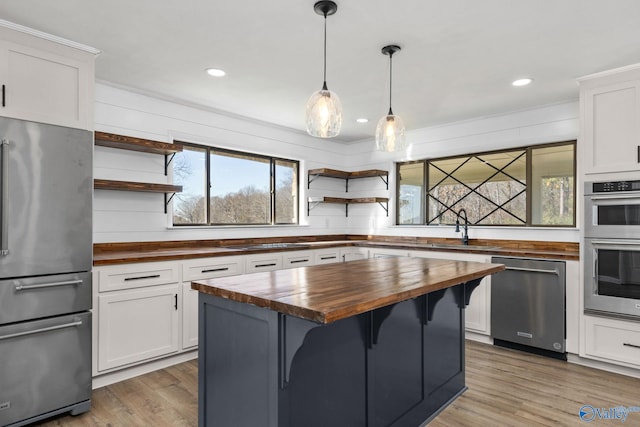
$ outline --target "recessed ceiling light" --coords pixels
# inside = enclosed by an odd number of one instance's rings
[[[210,75],[216,77],[221,77],[226,75],[226,72],[223,70],[215,68],[209,68],[205,71]]]
[[[530,84],[534,80],[531,78],[522,78],[514,81],[512,83],[513,86],[525,86]]]
[[[357,121],[355,122],[360,123],[367,123],[369,120],[366,118],[359,118],[355,120]]]

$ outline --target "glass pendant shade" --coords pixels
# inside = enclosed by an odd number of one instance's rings
[[[382,48],[381,53],[389,56],[389,107],[388,114],[380,119],[377,125],[375,136],[376,149],[380,151],[392,152],[397,151],[401,151],[406,148],[405,139],[405,128],[402,119],[398,116],[393,114],[391,106],[392,94],[392,60],[393,54],[401,50],[400,46],[396,45],[388,45]]]
[[[375,137],[376,145],[377,150],[389,152],[400,151],[406,149],[405,136],[405,129],[404,124],[401,118],[390,111],[388,115],[382,117],[379,121],[377,125]]]
[[[330,91],[325,87],[311,95],[307,103],[306,110],[306,126],[308,134],[315,137],[330,138],[339,135],[342,123],[342,106],[339,98],[334,92]]]
[[[339,97],[333,92],[328,90],[326,80],[327,35],[326,26],[327,16],[336,13],[337,9],[337,4],[329,0],[322,0],[314,3],[314,11],[318,14],[324,16],[324,43],[323,74],[324,80],[322,89],[312,94],[307,103],[306,108],[306,128],[309,135],[322,138],[329,138],[338,136],[340,132],[342,123],[342,106]]]

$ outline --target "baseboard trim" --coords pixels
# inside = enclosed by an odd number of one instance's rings
[[[92,389],[96,389],[102,387],[148,373],[194,359],[198,357],[198,352],[196,348],[195,350],[156,360],[142,364],[99,375],[92,377]]]

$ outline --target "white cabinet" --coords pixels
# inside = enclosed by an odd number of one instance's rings
[[[607,318],[603,318],[591,316],[584,316],[585,336],[585,356],[633,367],[640,367],[640,323]]]
[[[198,291],[191,289],[191,282],[184,282],[182,285],[182,299],[183,303],[182,308],[182,339],[181,345],[183,350],[194,348],[198,345]]]
[[[181,297],[180,284],[173,284],[106,293],[98,296],[98,371],[103,371],[177,352],[179,348],[179,328]]]
[[[371,248],[369,251],[369,257],[372,258],[398,257],[405,257],[409,256],[410,252],[411,251],[399,249],[375,248]]]
[[[182,267],[183,276],[182,291],[182,335],[181,346],[183,350],[187,350],[195,348],[198,344],[198,291],[191,289],[191,281],[213,279],[219,277],[243,274],[244,270],[244,261],[242,256],[230,256],[228,257],[222,257],[206,258],[187,260],[183,262]]]
[[[484,335],[490,335],[490,306],[491,302],[490,293],[490,276],[486,276],[481,280],[480,284],[472,293],[469,305],[465,308],[465,329]],[[419,251],[412,251],[410,256],[428,258],[456,260],[471,261],[490,263],[492,256],[451,252]]]
[[[28,34],[24,28],[16,26],[17,30],[0,25],[0,80],[1,90],[0,115],[15,118],[85,129],[93,130],[93,104],[94,66],[96,50],[76,44],[72,47],[46,39],[42,37]]]
[[[332,263],[341,262],[340,253],[340,248],[328,248],[326,249],[319,249],[314,252],[314,264],[318,265],[321,264],[328,264]]]
[[[94,307],[94,374],[99,374],[175,353],[180,350],[180,327],[182,308],[181,267],[179,262],[155,262],[151,263],[127,264],[94,268]]]
[[[263,271],[272,271],[282,269],[282,259],[283,261],[282,253],[278,252],[270,253],[248,255],[245,256],[245,273],[251,273]]]
[[[125,264],[116,266],[104,267],[97,269],[98,281],[98,291],[102,292],[143,287],[172,283],[176,283],[180,281],[180,267],[178,263],[153,262],[155,263]]]
[[[346,262],[359,260],[368,259],[368,249],[360,247],[346,247],[340,249],[340,258],[342,262]]]
[[[291,268],[314,265],[315,261],[314,256],[314,252],[310,250],[304,251],[282,252],[282,268],[286,269]]]
[[[596,74],[579,79],[581,107],[581,139],[583,172],[587,174],[615,172],[637,171],[640,166],[640,64]]]

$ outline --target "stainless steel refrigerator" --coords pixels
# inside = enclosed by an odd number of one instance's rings
[[[64,412],[76,414],[89,410],[91,394],[91,332],[92,202],[92,133],[87,131],[0,117],[0,426],[19,426]]]

